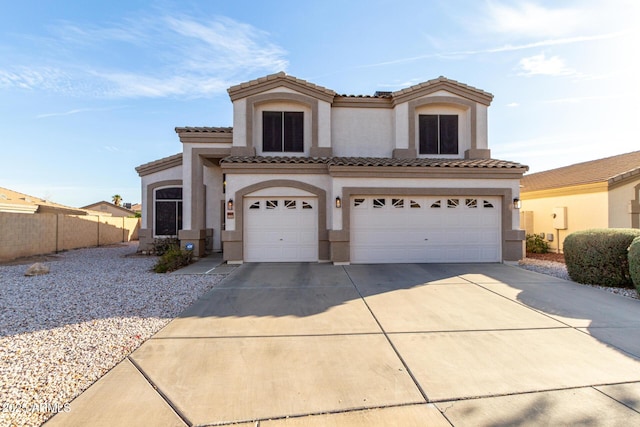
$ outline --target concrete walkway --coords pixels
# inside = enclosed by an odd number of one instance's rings
[[[56,415],[46,426],[178,426],[238,424],[244,426],[384,426],[607,425],[640,425],[640,301],[506,265],[412,265],[245,264],[237,268],[218,286],[202,298],[71,403],[69,412]]]

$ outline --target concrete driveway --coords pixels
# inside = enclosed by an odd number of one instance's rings
[[[218,425],[237,423],[244,426],[404,425],[408,426],[583,425],[640,425],[640,302],[504,264],[415,265],[245,264],[71,403],[70,412],[56,415],[47,426]]]

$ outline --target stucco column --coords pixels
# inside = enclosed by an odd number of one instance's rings
[[[205,227],[205,220],[206,198],[205,186],[203,180],[203,159],[191,149],[188,154],[183,165],[183,229],[179,231],[178,236],[182,248],[193,245],[194,256],[199,257],[205,254],[207,233]]]

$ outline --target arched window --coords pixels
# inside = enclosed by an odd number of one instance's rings
[[[174,237],[178,235],[178,231],[182,229],[182,187],[168,187],[155,190],[155,219],[154,236],[172,236]]]

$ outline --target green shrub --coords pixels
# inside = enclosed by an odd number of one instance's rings
[[[527,234],[526,237],[526,252],[543,254],[544,253],[548,253],[550,249],[548,242],[546,242],[542,236],[534,234],[535,235]]]
[[[190,264],[193,259],[193,252],[180,249],[179,247],[175,246],[166,251],[159,259],[153,269],[157,273],[164,273],[174,271]]]
[[[640,234],[640,229],[592,229],[571,233],[564,241],[564,255],[568,273],[572,280],[580,283],[614,287],[627,287],[633,284],[630,276],[627,250],[632,241]]]
[[[632,242],[628,250],[628,258],[630,275],[633,282],[639,293],[640,291],[640,237],[636,237]]]
[[[155,255],[161,256],[170,250],[175,248],[179,248],[179,240],[176,238],[157,238],[153,240],[152,247],[153,247],[152,252]]]

